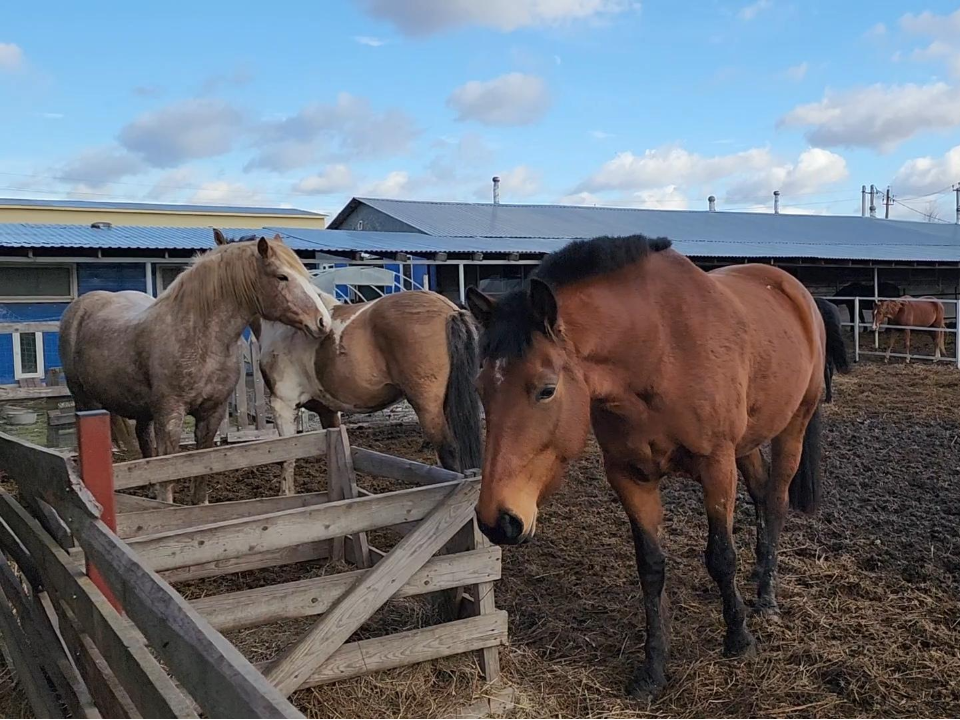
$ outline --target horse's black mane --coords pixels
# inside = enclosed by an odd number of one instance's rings
[[[576,240],[546,257],[532,276],[545,282],[553,288],[558,288],[592,277],[613,272],[670,247],[672,242],[666,238],[651,239],[641,235],[617,237],[602,236],[587,240]],[[526,286],[505,295],[497,302],[491,319],[481,341],[481,355],[490,359],[522,357],[532,342],[534,332],[546,333],[546,329],[537,321],[530,308],[527,291]]]

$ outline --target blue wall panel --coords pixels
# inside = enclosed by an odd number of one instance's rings
[[[78,293],[82,294],[95,290],[117,291],[122,290],[134,290],[146,293],[146,274],[145,265],[140,263],[79,263],[77,268]]]

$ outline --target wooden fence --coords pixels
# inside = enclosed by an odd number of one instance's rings
[[[487,544],[475,525],[474,510],[480,480],[351,446],[344,428],[114,464],[111,456],[108,416],[103,412],[79,414],[79,467],[62,455],[0,434],[0,466],[17,484],[20,501],[0,489],[0,631],[20,681],[39,717],[302,717],[286,698],[298,689],[475,650],[488,682],[499,677],[499,647],[507,641],[507,617],[495,607],[493,585],[500,576],[500,550]],[[326,454],[328,491],[192,506],[169,504],[117,492],[154,483]],[[186,601],[169,583],[322,559],[344,559],[356,568],[346,572]],[[450,612],[441,624],[361,641],[348,640],[379,608],[392,599],[440,592]],[[305,617],[317,618],[307,633],[274,658],[255,667],[220,633]],[[413,488],[374,495],[357,485],[357,471],[414,483]],[[384,551],[368,543],[367,532],[388,526],[403,538]],[[497,692],[490,692],[487,710],[503,711]]]

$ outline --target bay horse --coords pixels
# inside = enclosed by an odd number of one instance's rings
[[[909,296],[903,296],[898,299],[881,301],[874,305],[872,330],[877,331],[883,323],[889,321],[892,325],[935,328],[932,331],[935,350],[935,361],[940,359],[942,353],[946,353],[944,333],[945,324],[943,304],[934,297],[926,296],[916,299]],[[904,331],[906,346],[906,362],[910,363],[911,337],[911,330],[907,327]],[[895,334],[892,331],[884,362],[888,362],[896,339]]]
[[[321,293],[332,315],[332,332],[318,340],[271,321],[253,325],[261,345],[260,368],[270,393],[275,424],[280,435],[294,434],[296,410],[301,406],[318,414],[324,427],[339,426],[339,412],[368,413],[386,408],[406,398],[416,412],[425,439],[436,449],[441,466],[458,471],[480,467],[482,451],[481,412],[474,385],[478,369],[477,331],[470,315],[436,292],[403,291],[358,304],[341,304],[325,293]],[[283,465],[281,493],[294,493],[293,462]]]
[[[645,661],[627,688],[633,697],[651,699],[665,686],[668,640],[667,611],[663,597],[666,561],[659,542],[663,513],[658,485],[662,476],[679,471],[701,481],[709,529],[705,558],[708,572],[720,588],[726,631],[724,651],[729,657],[756,652],[736,580],[736,554],[732,534],[738,468],[743,475],[756,508],[758,591],[756,611],[776,617],[777,546],[788,506],[814,513],[820,499],[820,404],[828,345],[823,320],[810,293],[790,274],[769,265],[738,265],[705,272],[670,247],[670,240],[636,236],[575,241],[546,257],[525,288],[496,301],[471,288],[468,304],[483,326],[479,388],[486,415],[486,442],[477,517],[481,530],[496,544],[519,544],[535,534],[539,504],[559,486],[566,465],[583,452],[591,426],[602,451],[606,476],[621,501],[631,524],[646,619]],[[759,448],[772,441],[772,465],[769,470]]]
[[[833,396],[832,387],[832,381],[835,371],[844,374],[850,372],[850,367],[845,344],[841,332],[841,323],[839,309],[834,303],[819,297],[815,299],[818,308],[825,322],[826,336],[828,350],[824,373],[825,391],[825,403],[832,403]]]
[[[143,458],[177,452],[185,415],[194,416],[197,449],[212,447],[239,375],[238,343],[244,330],[256,316],[287,324],[317,338],[331,328],[331,319],[298,256],[277,236],[271,240],[262,237],[256,242],[219,247],[198,256],[157,299],[142,292],[89,292],[71,302],[60,322],[60,352],[68,385],[78,410],[105,409],[113,414],[135,420],[137,438]],[[192,482],[193,502],[207,501],[206,481],[200,477]],[[172,502],[173,482],[155,486],[156,498]]]

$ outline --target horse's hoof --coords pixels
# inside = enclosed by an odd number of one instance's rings
[[[750,573],[748,577],[748,582],[755,583],[759,582],[762,576],[763,570],[760,566],[754,566]]]
[[[652,673],[646,666],[642,666],[635,672],[626,689],[627,695],[632,699],[639,702],[649,704],[656,700],[656,699],[666,684],[666,680],[662,675]]]
[[[736,633],[727,635],[725,639],[723,653],[724,657],[731,658],[742,658],[747,659],[756,657],[757,653],[756,642],[751,633],[744,628]]]
[[[758,599],[752,610],[754,615],[760,617],[769,622],[779,623],[781,619],[781,615],[780,610],[775,600],[762,600]]]

